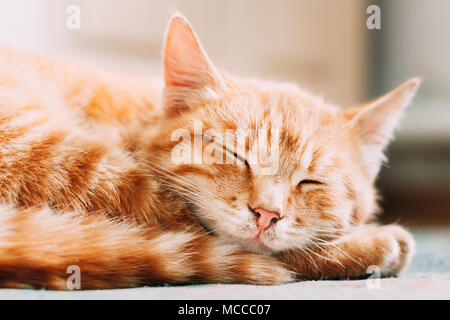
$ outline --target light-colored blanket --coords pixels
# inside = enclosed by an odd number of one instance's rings
[[[0,299],[450,299],[450,228],[448,229],[417,229],[413,231],[417,244],[417,253],[409,269],[398,278],[390,278],[375,280],[307,281],[275,286],[233,285],[198,285],[170,287],[147,287],[131,289],[80,291],[61,292],[41,290],[20,290],[6,289],[0,290]]]

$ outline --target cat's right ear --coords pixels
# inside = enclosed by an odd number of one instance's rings
[[[224,87],[223,79],[208,57],[189,22],[183,17],[179,15],[175,15],[170,20],[166,36],[164,52],[164,75],[165,81],[164,98],[164,102],[166,110],[169,114],[176,114],[185,109],[189,108],[189,104],[198,96],[199,90],[211,89],[217,92]]]

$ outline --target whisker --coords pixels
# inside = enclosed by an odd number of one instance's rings
[[[345,266],[337,260],[328,258],[315,252],[312,250],[306,247],[304,249],[320,258],[328,261],[334,262],[338,264],[345,269]]]
[[[294,248],[294,250],[297,254],[298,253],[303,256],[302,252],[303,253],[305,253],[308,257],[308,258],[312,263],[314,265],[314,269],[318,271],[320,271],[320,270],[316,263],[312,257],[307,251],[302,248],[298,247],[299,248]],[[300,250],[302,251],[297,251]]]
[[[161,169],[160,170],[156,169],[154,169],[155,171],[180,183],[181,184],[185,184],[189,186],[193,189],[199,192],[204,192],[218,200],[222,201],[224,199],[222,199],[218,196],[217,195],[212,193],[208,190],[204,189],[199,189],[197,186],[193,185],[193,182],[186,178],[174,172],[155,163],[152,163],[152,165],[156,166]],[[160,171],[163,170],[165,171]]]
[[[311,240],[308,241],[313,244],[313,245],[317,247],[326,254],[330,257],[331,258],[328,258],[323,256],[321,257],[327,260],[332,261],[333,261],[340,265],[341,267],[345,269],[346,267],[335,257],[334,257],[328,252],[319,245],[313,241]]]
[[[323,239],[312,236],[311,237],[313,238],[317,240],[317,241],[321,241],[325,245],[331,246],[339,251],[344,255],[350,259],[354,262],[361,266],[361,263],[352,257],[346,252],[341,248],[340,248],[334,244],[330,242]]]

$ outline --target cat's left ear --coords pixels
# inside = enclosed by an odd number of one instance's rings
[[[400,118],[403,111],[413,98],[421,82],[420,77],[415,77],[410,79],[395,89],[372,102],[363,106],[345,110],[346,115],[351,118],[351,124],[354,128],[360,145],[363,163],[370,178],[374,180],[378,173],[381,163],[384,159],[383,150],[387,145]]]
[[[177,113],[182,110],[188,108],[190,103],[198,96],[200,90],[218,91],[224,88],[224,81],[219,73],[208,57],[201,44],[192,27],[186,19],[180,15],[175,15],[170,20],[166,36],[164,52],[164,68],[165,88],[164,93],[165,107],[168,113]]]

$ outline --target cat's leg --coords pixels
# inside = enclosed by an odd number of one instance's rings
[[[409,263],[414,253],[414,241],[411,234],[398,225],[387,225],[385,226],[364,226],[332,242],[318,242],[309,248],[292,252],[279,254],[279,259],[288,265],[290,269],[297,273],[299,279],[310,279],[359,277],[378,270],[381,276],[395,275],[402,271]]]
[[[216,238],[208,235],[201,230],[165,231],[155,228],[149,229],[121,221],[115,221],[102,215],[57,214],[48,209],[17,209],[6,206],[0,206],[0,287],[31,287],[63,290],[67,288],[67,279],[77,277],[73,272],[78,270],[81,289],[93,289],[127,287],[132,287],[140,285],[190,283],[240,283],[271,284],[292,281],[292,273],[286,269],[275,258],[242,251],[233,246],[223,244]]]

